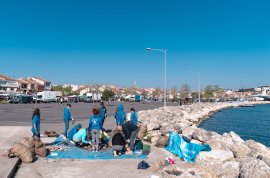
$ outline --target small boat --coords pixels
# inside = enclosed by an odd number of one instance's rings
[[[243,104],[245,105],[240,105],[240,107],[255,107],[255,105],[249,104]]]

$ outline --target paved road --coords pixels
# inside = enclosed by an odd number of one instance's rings
[[[0,107],[0,126],[31,126],[31,119],[32,113],[34,106],[33,104],[2,104]],[[64,127],[63,122],[63,108],[66,106],[56,103],[54,104],[38,104],[37,108],[40,108],[41,112],[41,131],[48,130],[55,130],[62,133]],[[76,123],[82,123],[84,128],[88,126],[89,118],[93,107],[99,107],[99,103],[73,103],[71,110],[72,116],[76,119]],[[128,111],[133,107],[138,111],[143,110],[153,109],[155,108],[162,107],[163,103],[159,102],[143,103],[135,103],[125,102],[124,105],[125,110]],[[107,120],[105,122],[105,128],[112,129],[115,125],[115,121],[113,115],[116,109],[119,102],[113,102],[106,105],[108,116]],[[177,105],[177,103],[168,103],[168,105]]]

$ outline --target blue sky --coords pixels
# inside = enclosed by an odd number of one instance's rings
[[[187,83],[194,88],[196,87],[196,76],[186,72],[190,70],[201,72],[201,81],[203,87],[209,84],[218,84],[226,88],[232,88],[253,87],[264,84],[270,84],[269,72],[270,60],[270,1],[230,0],[173,0],[169,1],[153,0],[133,0],[129,1],[119,0],[112,1],[108,0],[92,1],[51,0],[43,1],[18,1],[13,0],[9,1],[0,1],[0,73],[15,77],[40,76],[48,79],[55,83],[86,83],[115,84],[123,86],[131,86],[134,79],[139,87],[163,87],[163,54],[155,51],[146,51],[145,47],[162,48],[168,48],[168,87],[177,86]]]

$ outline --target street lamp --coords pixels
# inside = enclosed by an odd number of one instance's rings
[[[166,61],[167,49],[160,49],[150,48],[146,48],[146,50],[155,51],[159,51],[164,53],[164,105],[165,109],[167,105],[166,101],[167,103],[166,99],[167,101],[167,76],[166,72],[167,68],[166,70],[166,64],[167,66]]]
[[[201,81],[200,72],[197,72],[189,71],[189,73],[194,73],[198,75],[198,88],[199,92],[198,90],[199,95],[198,100],[199,98],[199,103],[201,103],[201,83],[200,79]]]

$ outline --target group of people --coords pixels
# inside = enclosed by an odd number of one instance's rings
[[[72,105],[68,103],[64,109],[64,121],[65,127],[63,135],[64,139],[68,138],[71,142],[79,146],[91,144],[94,152],[98,152],[99,150],[100,141],[105,132],[103,125],[105,120],[107,116],[107,110],[102,101],[99,109],[95,108],[92,111],[92,115],[90,116],[88,128],[82,128],[82,124],[76,124],[73,128],[69,130],[70,122],[74,123],[74,119],[71,115],[70,109]],[[137,136],[138,130],[138,117],[136,112],[134,108],[131,108],[131,112],[130,116],[125,113],[123,104],[119,104],[114,115],[116,122],[116,128],[111,136],[110,140],[102,139],[102,141],[111,146],[112,146],[114,155],[116,156],[123,153],[129,154],[133,153],[134,149],[135,140]],[[40,137],[40,111],[37,107],[33,112],[32,121],[32,130],[33,136]],[[90,138],[91,136],[91,142]]]

